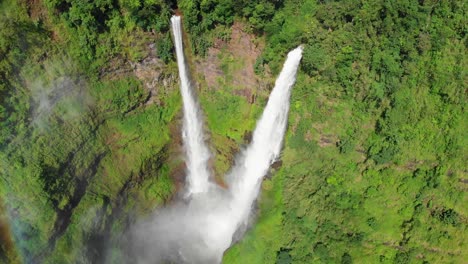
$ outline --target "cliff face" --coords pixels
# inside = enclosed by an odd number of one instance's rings
[[[2,23],[9,23],[13,32],[30,36],[37,34],[44,39],[20,47],[20,51],[28,55],[24,64],[20,64],[5,84],[11,101],[8,110],[9,116],[2,120],[2,131],[10,132],[1,146],[1,158],[2,162],[0,192],[3,204],[1,208],[2,258],[12,262],[39,263],[69,263],[89,260],[99,262],[109,253],[114,237],[122,233],[134,220],[151,212],[158,206],[170,199],[175,189],[171,176],[174,168],[180,165],[180,160],[169,161],[167,149],[178,149],[172,146],[170,126],[177,126],[177,116],[180,106],[175,65],[164,63],[156,54],[155,35],[150,33],[131,33],[130,37],[141,37],[138,47],[132,50],[140,54],[134,58],[121,55],[110,56],[95,76],[83,72],[64,43],[47,38],[47,32],[36,32],[30,17],[25,14],[26,6],[11,4],[18,9],[18,18],[5,17]],[[28,31],[13,19],[22,19]]]
[[[264,45],[262,40],[257,38],[252,34],[247,33],[248,26],[240,22],[236,22],[227,30],[225,39],[216,39],[212,47],[209,48],[205,57],[196,59],[194,68],[199,77],[203,82],[203,86],[208,90],[225,89],[227,86],[231,88],[235,94],[244,96],[249,103],[253,103],[258,90],[266,90],[266,83],[265,78],[255,74],[254,66],[258,57],[260,56]]]
[[[106,254],[106,248],[112,237],[111,230],[121,233],[134,217],[147,214],[171,196],[174,189],[170,176],[171,172],[166,152],[171,142],[169,127],[176,119],[180,103],[177,92],[177,78],[168,67],[152,54],[139,62],[125,62],[128,66],[122,64],[119,72],[108,71],[97,81],[67,82],[62,80],[78,78],[72,75],[53,74],[39,89],[46,89],[46,94],[33,103],[33,112],[39,113],[27,133],[16,137],[4,150],[7,155],[7,163],[4,169],[9,181],[3,184],[3,192],[10,217],[12,229],[19,252],[26,262],[73,262],[81,255],[100,260]]]
[[[184,167],[180,134],[180,98],[178,86],[177,66],[174,61],[164,62],[160,55],[162,47],[157,41],[163,37],[156,34],[136,31],[126,37],[139,39],[130,56],[125,53],[109,56],[98,71],[98,75],[91,77],[78,69],[70,56],[49,55],[38,61],[22,67],[17,83],[26,93],[30,114],[24,122],[25,129],[18,128],[19,132],[8,145],[2,146],[3,177],[1,193],[5,203],[3,214],[10,220],[2,223],[1,228],[13,236],[2,236],[2,256],[12,262],[70,263],[89,260],[95,263],[119,261],[120,236],[135,222],[149,214],[168,201],[184,183]],[[227,40],[217,39],[217,45],[211,49],[207,58],[188,54],[192,64],[192,72],[207,118],[206,122],[211,131],[213,153],[217,153],[212,164],[219,176],[231,165],[234,153],[245,140],[244,135],[249,133],[259,112],[256,96],[265,99],[268,93],[267,84],[272,79],[256,76],[253,65],[261,50],[261,41],[254,44],[254,35],[245,33],[242,24],[235,23]],[[33,54],[42,52],[55,45],[63,45],[45,38],[46,47],[42,48],[37,44],[27,51]],[[221,185],[224,179],[217,177]]]
[[[222,176],[232,164],[234,156],[242,145],[248,142],[256,121],[273,84],[274,80],[268,72],[261,75],[255,73],[254,66],[264,47],[264,39],[255,37],[253,33],[248,33],[248,25],[236,21],[231,27],[224,29],[224,38],[214,38],[212,47],[207,50],[206,56],[196,56],[192,58],[192,68],[204,112],[206,116],[206,124],[211,135],[211,142],[215,156],[213,161],[217,177],[222,183]],[[188,35],[187,41],[190,41],[193,36]]]

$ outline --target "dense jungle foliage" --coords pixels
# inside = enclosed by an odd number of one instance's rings
[[[0,8],[0,263],[119,263],[122,252],[114,246],[122,232],[139,217],[146,215],[169,200],[175,192],[183,161],[178,153],[181,102],[177,82],[177,70],[170,31],[170,15],[181,12],[188,40],[189,61],[203,59],[219,39],[228,41],[233,23],[242,23],[262,49],[254,64],[256,76],[271,83],[279,72],[287,52],[298,45],[304,45],[304,53],[291,100],[289,123],[281,164],[263,184],[256,222],[245,238],[226,252],[223,263],[464,263],[467,259],[467,202],[468,118],[465,107],[467,100],[467,5],[465,1],[413,0],[344,1],[280,0],[154,0],[84,1],[64,0],[20,1],[2,0]],[[203,79],[195,78],[216,155],[215,170],[221,175],[232,162],[232,151],[245,143],[245,135],[253,129],[269,93],[268,89],[257,90],[258,100],[251,102],[234,91],[231,78],[225,78],[217,90],[206,89]],[[156,88],[151,90],[138,70],[145,69],[158,74]],[[228,76],[231,70],[239,66],[234,58],[221,54],[223,73]],[[156,58],[148,65],[147,58]]]

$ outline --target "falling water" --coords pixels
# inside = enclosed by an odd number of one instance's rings
[[[302,48],[301,46],[289,52],[287,59],[271,93],[266,107],[261,118],[257,123],[252,142],[247,148],[239,157],[236,164],[227,177],[232,197],[232,208],[235,212],[237,222],[237,228],[241,228],[247,222],[251,209],[252,205],[258,194],[261,181],[267,172],[270,166],[279,156],[286,127],[289,108],[289,100],[292,87],[296,79],[296,74],[302,55]]]
[[[137,239],[131,243],[137,250],[137,263],[157,263],[161,262],[178,263],[220,263],[224,253],[232,244],[244,234],[254,201],[258,195],[261,182],[271,165],[279,156],[286,127],[289,108],[289,99],[292,87],[295,81],[297,69],[302,56],[302,47],[298,47],[289,53],[287,59],[271,93],[268,103],[260,119],[257,124],[251,144],[237,157],[236,164],[227,176],[228,190],[209,183],[209,172],[207,168],[207,162],[210,156],[207,148],[204,144],[202,130],[202,122],[199,108],[190,90],[190,85],[184,60],[180,24],[180,17],[175,16],[171,19],[174,32],[177,56],[181,81],[181,88],[184,105],[184,125],[183,132],[188,161],[188,188],[190,193],[199,193],[181,201],[177,201],[168,207],[157,210],[152,218],[136,227],[132,235]]]
[[[210,158],[210,152],[204,141],[203,125],[201,111],[194,95],[190,81],[183,51],[181,24],[181,18],[178,16],[173,16],[171,19],[175,43],[180,80],[180,89],[182,94],[184,115],[183,122],[183,138],[186,154],[188,174],[187,177],[187,190],[189,194],[206,192],[209,184],[209,171],[207,165]]]

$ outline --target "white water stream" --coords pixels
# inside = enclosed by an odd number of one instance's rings
[[[139,249],[138,258],[138,263],[157,263],[161,262],[192,263],[221,263],[224,252],[238,239],[242,237],[245,232],[254,202],[258,195],[262,179],[266,175],[271,164],[279,157],[288,117],[290,93],[296,78],[296,74],[302,55],[302,47],[298,47],[290,52],[272,91],[262,116],[257,123],[252,142],[237,158],[234,166],[227,176],[228,190],[210,183],[207,163],[210,157],[209,151],[203,139],[202,120],[199,107],[192,93],[183,53],[180,17],[175,16],[171,18],[175,39],[175,43],[181,83],[181,90],[184,107],[184,123],[183,132],[186,151],[188,172],[187,179],[187,186],[189,193],[195,194],[182,201],[178,201],[168,207],[157,210],[153,218],[149,221],[140,225],[134,232],[141,244],[135,243],[135,247]]]
[[[180,89],[182,94],[184,115],[183,122],[183,140],[186,154],[188,175],[187,176],[187,188],[188,194],[200,193],[208,191],[209,181],[208,161],[210,158],[210,153],[208,148],[205,143],[204,138],[202,117],[200,108],[196,100],[188,74],[188,68],[186,64],[183,49],[181,22],[180,16],[173,16],[171,19],[176,51],[180,80]]]
[[[247,148],[237,160],[236,164],[232,170],[228,175],[229,187],[233,197],[232,205],[240,224],[246,224],[252,205],[258,194],[262,179],[267,173],[270,166],[279,156],[286,128],[289,108],[289,100],[292,87],[296,79],[296,74],[302,55],[302,47],[299,47],[288,53],[287,59],[271,93],[268,102],[260,119],[257,123],[253,136],[253,140]]]

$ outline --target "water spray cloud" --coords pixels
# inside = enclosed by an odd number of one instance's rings
[[[295,81],[297,71],[302,55],[302,47],[298,47],[289,53],[262,115],[258,122],[250,145],[237,157],[235,165],[227,175],[228,190],[221,188],[211,182],[207,163],[210,155],[203,139],[202,128],[203,124],[199,107],[193,94],[190,90],[190,84],[183,53],[180,17],[175,16],[171,19],[173,28],[180,77],[184,108],[184,119],[183,136],[188,168],[186,192],[192,194],[185,199],[176,202],[170,206],[159,210],[147,221],[135,227],[131,234],[132,247],[138,263],[158,263],[166,261],[180,263],[220,263],[224,252],[236,239],[241,237],[245,232],[253,204],[258,195],[262,179],[271,165],[279,156],[286,127],[291,89]]]

